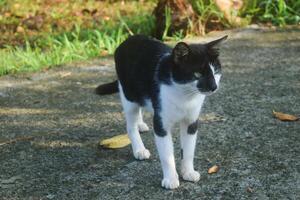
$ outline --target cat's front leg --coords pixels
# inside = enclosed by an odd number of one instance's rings
[[[160,161],[162,166],[163,174],[163,179],[161,183],[162,187],[166,188],[167,189],[174,189],[178,187],[179,185],[179,178],[176,170],[174,154],[173,149],[173,144],[172,140],[171,131],[170,133],[171,128],[167,128],[167,131],[164,127],[163,129],[162,123],[159,117],[155,116],[154,117],[155,142],[158,150]]]
[[[183,179],[188,181],[197,182],[198,182],[200,178],[200,174],[199,172],[194,170],[194,162],[193,164],[194,158],[194,153],[196,144],[197,134],[198,120],[195,120],[195,121],[191,123],[185,122],[181,122],[180,124],[180,128],[181,148],[181,174]]]

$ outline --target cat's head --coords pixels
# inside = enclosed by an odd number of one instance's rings
[[[172,71],[173,80],[178,84],[182,84],[189,85],[194,88],[194,90],[202,94],[207,95],[211,94],[217,90],[219,86],[219,82],[221,75],[221,66],[220,62],[218,58],[219,54],[217,46],[223,41],[227,39],[227,35],[221,38],[204,44],[191,44],[189,45],[183,42],[179,42],[174,48],[172,52],[172,57],[174,64]]]

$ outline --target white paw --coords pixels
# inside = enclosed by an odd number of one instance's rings
[[[144,149],[142,150],[141,150],[134,152],[134,155],[136,159],[141,160],[149,159],[150,155],[151,155],[149,151],[150,150]]]
[[[188,171],[182,172],[182,178],[187,181],[196,182],[198,182],[200,179],[200,173],[198,171],[192,170],[194,171]]]
[[[162,187],[166,188],[167,189],[174,189],[178,187],[179,187],[179,181],[178,177],[173,177],[175,178],[164,178],[161,183]]]
[[[139,132],[144,132],[149,131],[149,128],[147,124],[143,122],[138,124],[138,128]]]

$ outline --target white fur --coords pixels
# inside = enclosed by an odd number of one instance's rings
[[[160,155],[161,163],[163,170],[163,177],[162,186],[171,189],[175,186],[179,186],[179,179],[174,178],[178,176],[175,168],[175,162],[173,158],[173,144],[172,139],[166,139],[171,137],[171,130],[178,121],[185,125],[181,127],[181,142],[184,155],[187,158],[182,161],[182,166],[181,171],[184,179],[190,181],[198,181],[200,177],[200,174],[194,170],[193,164],[194,152],[197,134],[191,135],[186,134],[188,125],[196,121],[199,115],[205,96],[200,94],[197,90],[196,81],[192,83],[183,85],[174,83],[171,85],[166,85],[162,84],[160,87],[161,95],[161,105],[162,109],[160,113],[165,130],[167,130],[168,135],[164,137],[156,136],[156,143],[158,151]],[[165,157],[169,158],[168,162],[164,161]]]
[[[171,134],[168,130],[168,134],[166,136],[162,137],[155,135],[155,141],[159,155],[163,171],[163,179],[161,183],[162,187],[164,187],[168,189],[173,189],[178,187],[179,185],[179,180],[178,175],[176,170],[175,161],[173,150],[173,144]]]
[[[183,85],[174,83],[171,85],[166,85],[162,84],[160,87],[161,101],[161,107],[162,109],[160,114],[162,118],[165,130],[171,127],[176,123],[183,120],[194,122],[197,118],[199,116],[200,110],[206,96],[200,94],[197,90],[196,85],[196,81],[189,84],[185,84]]]
[[[131,144],[135,158],[139,160],[148,159],[150,156],[150,152],[145,147],[140,136],[139,129],[143,129],[144,130],[149,129],[147,125],[143,122],[141,109],[139,105],[135,103],[133,103],[127,100],[123,92],[122,86],[119,83],[119,88],[120,96],[124,111],[126,120],[127,129],[128,135],[131,141]]]
[[[194,163],[193,165],[195,146],[196,146],[197,132],[194,134],[188,134],[187,132],[188,126],[189,124],[185,122],[181,122],[180,125],[180,135],[182,152],[181,169],[181,174],[184,180],[195,182],[199,181],[200,177],[200,173],[194,170]]]
[[[219,84],[221,76],[221,74],[215,74],[215,72],[214,68],[212,64],[210,64],[210,67],[213,73],[215,81],[217,85],[217,88],[219,88]]]

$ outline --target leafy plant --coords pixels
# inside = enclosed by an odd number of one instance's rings
[[[253,21],[265,23],[269,22],[275,25],[282,26],[284,26],[288,24],[298,24],[300,21],[300,2],[297,0],[262,0],[264,1],[250,0],[252,1],[248,1],[247,5],[243,11],[246,16],[251,18],[254,20]]]

